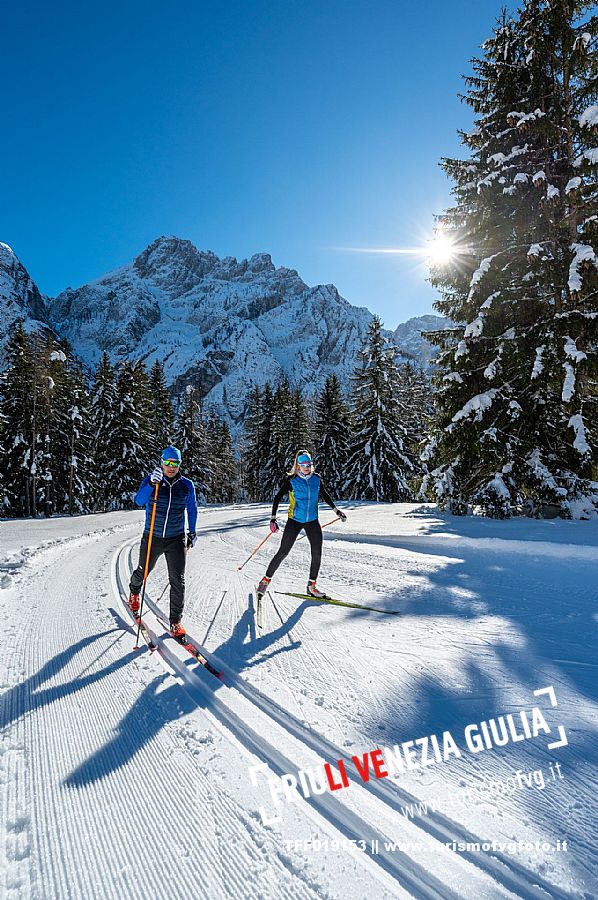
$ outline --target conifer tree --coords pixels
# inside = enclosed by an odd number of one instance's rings
[[[114,471],[113,494],[108,499],[108,509],[128,509],[134,506],[133,499],[141,480],[151,465],[146,438],[147,394],[143,392],[147,386],[139,380],[141,372],[138,365],[124,360],[119,366],[116,390],[117,414],[114,424],[114,435],[113,440],[114,456],[110,463]]]
[[[475,76],[467,79],[466,101],[477,114],[473,133],[460,135],[471,156],[464,160],[443,160],[443,166],[454,182],[455,205],[442,216],[441,229],[458,251],[452,264],[434,273],[434,281],[443,295],[436,308],[463,327],[439,336],[438,413],[434,435],[427,452],[433,471],[427,480],[438,500],[456,511],[464,511],[468,502],[479,503],[488,514],[502,517],[519,505],[559,504],[564,513],[588,494],[592,452],[596,449],[595,416],[596,395],[591,385],[596,372],[596,342],[598,335],[597,229],[596,68],[597,17],[582,21],[592,4],[554,0],[526,0],[515,19],[504,17],[484,46],[484,57],[474,61]]]
[[[406,451],[407,434],[398,414],[397,394],[398,374],[394,358],[397,351],[382,334],[382,324],[378,316],[374,316],[368,328],[368,335],[364,346],[359,354],[361,365],[355,371],[352,401],[352,413],[355,424],[352,452],[347,466],[346,493],[350,498],[380,501],[405,501],[412,498],[409,480],[412,476],[414,467]]]
[[[92,449],[96,481],[94,491],[94,508],[106,511],[117,492],[118,466],[120,449],[116,443],[116,421],[118,417],[116,378],[114,369],[110,362],[108,355],[104,353],[97,368],[91,393]]]
[[[202,418],[200,403],[195,399],[196,389],[191,385],[187,385],[182,400],[177,423],[176,436],[176,444],[182,455],[182,469],[185,475],[194,482],[198,501],[205,503],[210,501],[210,486],[213,476],[211,461],[209,455],[208,437]]]
[[[242,484],[248,498],[252,501],[258,501],[262,499],[261,486],[262,446],[262,393],[258,385],[252,388],[247,397],[246,404],[246,412],[244,420],[244,430],[241,456]]]
[[[210,410],[207,415],[205,425],[208,442],[208,454],[210,462],[211,480],[209,487],[209,496],[210,502],[223,503],[231,503],[237,497],[237,467],[231,434],[227,424],[218,416],[214,410]]]
[[[272,495],[273,488],[280,477],[277,461],[274,457],[274,443],[272,429],[274,414],[274,397],[270,383],[266,383],[262,391],[257,385],[250,391],[247,401],[247,411],[244,424],[244,434],[241,466],[249,499],[255,502],[268,500]]]
[[[34,371],[32,348],[30,339],[20,321],[15,327],[6,347],[7,369],[2,373],[0,403],[0,414],[3,425],[3,440],[6,459],[11,464],[4,467],[4,509],[10,516],[20,516],[31,515],[31,480],[30,463],[32,444],[33,395]]]
[[[160,361],[156,360],[151,369],[149,376],[149,384],[150,408],[149,412],[152,456],[158,458],[161,450],[172,444],[174,437],[174,411],[170,392],[166,384],[163,366]]]
[[[272,411],[269,424],[269,454],[263,464],[263,487],[266,499],[270,499],[276,493],[283,473],[289,469],[298,450],[310,448],[308,419],[305,404],[300,390],[291,388],[288,379],[284,378],[277,387],[272,398]]]
[[[349,409],[342,396],[340,382],[337,375],[333,374],[327,378],[323,389],[316,400],[314,429],[315,441],[314,449],[316,470],[333,493],[341,491],[347,476],[347,467],[352,430]]]
[[[28,462],[29,476],[29,515],[36,516],[41,513],[47,516],[52,514],[52,413],[51,413],[55,390],[55,384],[50,372],[50,357],[53,347],[52,337],[36,333],[32,336],[31,345],[33,364],[33,380],[32,384],[33,404],[31,423],[31,448]]]
[[[424,471],[421,456],[426,440],[429,436],[430,424],[434,409],[432,385],[424,370],[410,362],[404,362],[397,365],[397,384],[395,393],[398,416],[403,426],[405,434],[405,451],[413,466],[411,478],[415,480],[411,485],[414,490],[416,480],[419,486]]]
[[[91,401],[83,372],[67,344],[56,350],[51,353],[50,372],[55,384],[55,400],[52,412],[53,424],[52,428],[53,504],[57,511],[70,514],[91,512],[96,494],[95,465],[92,455],[92,446],[90,409]]]

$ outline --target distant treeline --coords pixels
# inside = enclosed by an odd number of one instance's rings
[[[0,375],[0,495],[4,517],[83,513],[131,508],[141,477],[155,466],[162,448],[173,443],[182,451],[184,473],[194,480],[200,501],[225,503],[240,500],[270,500],[299,447],[313,451],[317,469],[338,497],[393,501],[411,499],[421,471],[418,446],[424,437],[430,394],[425,374],[412,365],[396,363],[397,350],[383,337],[380,320],[374,319],[347,392],[333,374],[317,397],[308,399],[285,379],[275,386],[253,387],[248,394],[245,430],[236,449],[227,423],[189,385],[175,403],[159,360],[148,371],[142,362],[126,360],[114,366],[105,353],[90,379],[68,345],[48,335],[29,334],[18,324],[6,348],[7,368]]]

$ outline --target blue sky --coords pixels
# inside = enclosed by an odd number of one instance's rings
[[[77,286],[127,262],[161,233],[191,239],[199,248],[242,258],[266,250],[276,264],[296,268],[307,284],[334,283],[348,300],[380,314],[387,327],[432,310],[435,293],[425,281],[425,268],[416,258],[352,252],[341,248],[407,246],[424,242],[438,213],[450,202],[449,184],[437,163],[442,156],[460,153],[456,129],[470,127],[470,110],[456,98],[469,64],[500,12],[500,0],[432,0],[407,4],[389,0],[330,0],[162,3],[134,0],[96,4],[23,2],[3,8],[3,50],[0,60],[4,133],[0,145],[0,240],[11,245],[42,291],[53,296],[68,285]]]

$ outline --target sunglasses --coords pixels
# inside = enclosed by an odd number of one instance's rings
[[[162,465],[169,468],[175,468],[180,466],[180,462],[176,460],[162,460]]]
[[[301,467],[311,468],[312,466],[312,462],[298,462],[298,466]]]

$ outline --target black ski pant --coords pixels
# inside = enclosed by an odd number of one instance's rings
[[[148,574],[151,572],[160,556],[164,553],[166,560],[170,586],[170,621],[179,622],[181,618],[184,606],[186,553],[185,548],[185,534],[164,538],[153,536],[150,555]],[[130,582],[130,589],[132,593],[139,594],[143,583],[149,534],[145,532],[141,541],[138,566],[133,572]]]
[[[284,529],[279,549],[268,565],[266,577],[271,578],[290,551],[302,529],[304,530],[311,546],[311,560],[309,580],[316,580],[320,569],[322,550],[322,529],[318,520],[302,523],[292,519],[288,519]]]

